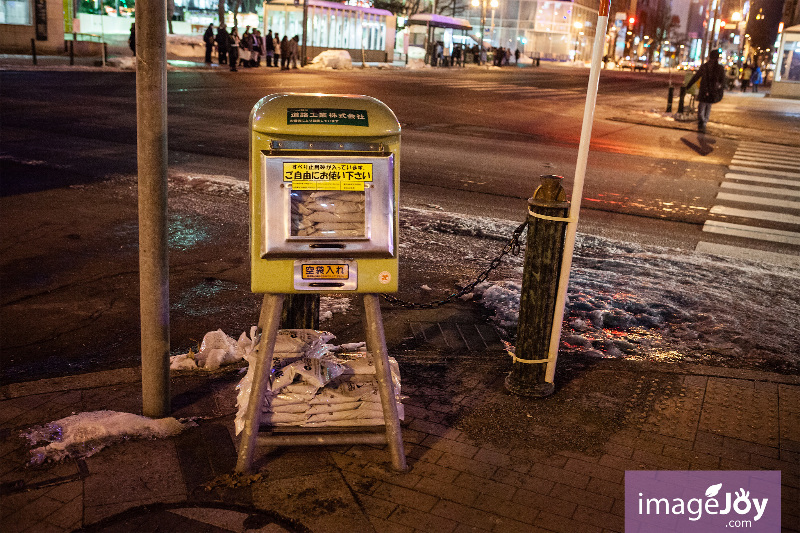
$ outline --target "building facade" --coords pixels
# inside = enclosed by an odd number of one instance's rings
[[[589,61],[591,57],[597,22],[598,12],[596,3],[580,0],[575,2],[547,0],[498,0],[498,8],[491,8],[487,0],[485,6],[469,7],[466,12],[466,16],[473,28],[473,35],[480,39],[480,28],[483,27],[484,42],[488,45],[518,50],[527,56],[537,56],[543,59],[565,61],[570,60]]]

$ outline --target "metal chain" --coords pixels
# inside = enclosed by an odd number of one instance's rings
[[[505,255],[509,253],[513,255],[519,255],[521,247],[519,240],[522,233],[528,224],[526,220],[514,230],[511,238],[501,251],[498,256],[493,259],[485,270],[478,275],[476,279],[457,292],[452,294],[441,300],[427,303],[408,302],[388,294],[382,294],[383,298],[392,305],[410,309],[430,309],[437,308],[465,295],[473,291],[476,286],[486,280],[492,272],[500,266]]]

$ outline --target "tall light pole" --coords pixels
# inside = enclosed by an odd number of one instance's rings
[[[484,41],[485,35],[484,35],[486,16],[486,8],[487,0],[472,0],[471,5],[474,7],[481,7],[480,28],[480,63],[483,64],[483,59]],[[490,5],[493,9],[492,16],[492,31],[493,29],[493,21],[494,9],[498,7],[499,3],[498,0],[490,0]]]

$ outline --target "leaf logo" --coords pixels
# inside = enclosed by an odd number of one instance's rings
[[[722,483],[718,483],[720,484],[713,485],[707,488],[705,495],[706,497],[711,498],[717,495],[720,490],[722,486]]]

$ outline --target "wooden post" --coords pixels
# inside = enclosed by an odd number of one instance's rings
[[[541,176],[542,183],[529,200],[528,235],[524,266],[516,349],[512,370],[505,382],[506,389],[513,393],[524,396],[542,397],[553,394],[554,384],[545,380],[553,317],[558,293],[559,275],[563,258],[566,223],[563,219],[567,216],[569,204],[559,176]]]

